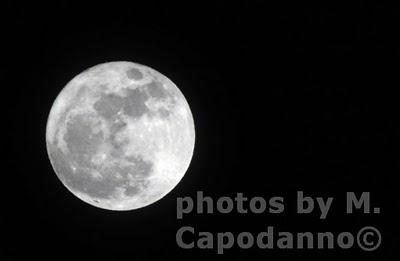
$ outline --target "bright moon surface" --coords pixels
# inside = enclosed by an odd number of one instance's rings
[[[172,190],[181,180],[188,168],[193,154],[195,139],[194,121],[188,104],[184,96],[173,82],[157,71],[146,66],[130,62],[109,62],[92,67],[73,78],[63,89],[54,102],[47,121],[46,140],[48,154],[52,165],[58,177],[69,191],[85,202],[97,207],[112,210],[130,210],[140,208],[156,202]]]

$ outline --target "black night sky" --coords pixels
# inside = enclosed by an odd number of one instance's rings
[[[1,226],[0,260],[138,260],[163,260],[219,258],[230,260],[306,260],[324,257],[334,260],[345,257],[368,260],[395,260],[399,243],[398,216],[399,207],[397,178],[400,169],[399,68],[400,48],[398,7],[366,1],[348,1],[343,5],[336,2],[308,4],[302,2],[277,4],[273,1],[186,1],[182,3],[142,1],[79,3],[56,1],[49,3],[7,1],[3,6],[0,26],[2,39],[1,71],[2,95],[3,164]],[[191,165],[182,181],[163,199],[145,208],[126,212],[116,212],[99,209],[82,202],[65,188],[54,173],[46,152],[45,131],[48,114],[55,98],[68,81],[87,68],[105,62],[122,60],[132,61],[150,66],[172,79],[186,97],[195,119],[196,143]],[[246,231],[256,234],[273,225],[276,230],[295,232],[354,231],[365,226],[374,226],[382,233],[382,245],[374,252],[364,252],[356,246],[350,249],[300,250],[260,249],[256,247],[242,249],[237,246],[218,256],[215,249],[181,249],[176,242],[176,232],[183,226],[193,226],[195,231],[224,232],[229,231],[235,234]],[[177,198],[189,196],[195,199],[198,190],[216,200],[223,196],[234,198],[239,191],[249,198],[282,196],[285,200],[285,211],[280,214],[265,213],[244,215],[239,213],[187,214],[177,220]],[[297,190],[314,197],[334,197],[333,206],[325,220],[319,219],[319,213],[296,215],[296,194]],[[371,207],[380,207],[381,214],[346,213],[345,196],[348,191],[371,193]]]

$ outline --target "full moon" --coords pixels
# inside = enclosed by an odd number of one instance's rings
[[[53,104],[48,118],[46,130],[46,145],[51,164],[57,176],[68,190],[85,202],[100,208],[112,210],[130,210],[140,208],[158,201],[173,189],[183,177],[189,166],[193,154],[195,139],[194,121],[187,101],[176,85],[168,78],[150,67],[130,62],[121,61],[99,64],[84,71],[72,79],[62,90]]]

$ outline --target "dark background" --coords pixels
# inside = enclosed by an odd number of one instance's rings
[[[218,257],[233,260],[295,259],[300,260],[347,257],[369,260],[393,260],[399,243],[398,216],[399,128],[399,8],[367,1],[349,1],[343,5],[332,2],[326,5],[297,3],[267,4],[272,1],[213,2],[151,3],[143,4],[137,1],[81,3],[64,2],[46,3],[12,1],[3,5],[1,23],[1,70],[3,149],[5,153],[2,177],[1,237],[0,260],[24,260],[28,258],[80,260],[110,259],[115,260],[153,260],[185,258],[200,259],[215,257],[216,250],[183,250],[175,243],[175,233],[182,226],[191,225],[198,231],[264,232],[269,224],[281,231],[354,231],[369,224],[380,229],[384,241],[376,252],[366,253],[356,247],[350,250],[288,250],[233,249]],[[68,81],[85,69],[101,62],[124,60],[145,64],[163,73],[175,82],[185,96],[192,110],[196,129],[196,145],[191,165],[184,178],[174,190],[161,200],[145,208],[127,212],[112,212],[93,207],[81,201],[65,189],[54,173],[47,156],[45,142],[45,128],[48,114],[55,98]],[[285,196],[285,213],[278,215],[268,214],[256,215],[222,214],[204,215],[188,214],[181,220],[176,220],[176,198],[186,196],[194,197],[199,190],[216,199],[242,192],[248,197]],[[334,196],[335,200],[326,220],[320,220],[318,214],[295,215],[295,195],[299,189],[311,196]],[[370,191],[372,205],[381,207],[381,215],[345,214],[345,191]]]

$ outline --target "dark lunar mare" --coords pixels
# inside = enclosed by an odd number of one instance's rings
[[[148,95],[141,89],[143,88],[129,89],[127,87],[126,92],[127,94],[125,98],[124,96],[123,103],[123,109],[126,114],[134,118],[139,118],[144,114],[149,112],[149,108],[147,107],[145,103],[148,99]]]
[[[51,158],[58,177],[70,188],[74,191],[82,192],[94,198],[103,199],[110,199],[116,191],[116,188],[121,187],[126,188],[125,195],[132,196],[140,192],[142,188],[146,186],[146,179],[151,173],[153,166],[151,162],[144,161],[140,156],[127,158],[133,165],[121,167],[117,165],[109,167],[101,167],[91,163],[91,159],[103,142],[110,142],[110,140],[106,140],[102,132],[95,134],[92,132],[95,121],[92,115],[84,114],[80,114],[73,117],[66,126],[67,130],[63,138],[66,143],[69,152],[65,154],[54,144],[50,145],[49,152]],[[125,127],[125,122],[113,121],[112,128],[116,132]],[[102,176],[98,179],[91,174],[91,170],[95,170]],[[127,174],[131,174],[136,183],[132,184]],[[123,153],[114,155],[110,154],[118,159],[123,156]],[[114,150],[118,151],[118,144],[113,144]],[[72,169],[72,163],[76,168],[75,173]]]
[[[133,89],[125,89],[126,95],[125,97],[119,96],[115,94],[101,94],[100,98],[94,103],[93,107],[98,114],[106,119],[110,119],[114,116],[122,109],[129,117],[138,118],[149,111],[149,110],[145,103],[148,99],[148,95],[139,88]]]
[[[118,113],[118,111],[122,108],[123,104],[123,98],[117,95],[113,94],[101,94],[100,98],[94,103],[93,107],[99,115],[105,118],[105,119],[109,119]]]
[[[103,132],[101,131],[98,133],[94,134],[92,130],[95,123],[93,116],[86,114],[80,114],[72,118],[68,123],[66,127],[66,132],[63,138],[71,154],[72,160],[80,165],[86,166],[90,159],[93,154],[97,151],[99,146],[104,140]]]
[[[72,170],[71,164],[73,161],[69,152],[66,156],[59,148],[51,145],[49,149],[50,158],[52,159],[53,166],[59,179],[68,187],[75,191],[81,192],[98,199],[110,199],[116,191],[116,188],[121,187],[126,189],[125,194],[128,196],[133,196],[142,191],[142,189],[146,187],[147,183],[146,179],[151,173],[153,166],[152,162],[145,161],[140,157],[132,157],[128,160],[134,164],[131,166],[125,166],[123,167],[116,165],[102,169],[92,168],[100,173],[101,177],[100,179],[92,176],[89,169],[84,166],[77,166],[76,171]],[[134,180],[134,184],[130,184],[131,180],[129,179],[128,174],[131,174]]]
[[[162,83],[156,80],[153,80],[153,81],[143,86],[142,88],[144,88],[150,97],[157,99],[164,100],[168,98],[169,98],[172,103],[172,105],[175,105],[175,97],[172,96],[164,87]],[[167,118],[171,113],[170,111],[164,108],[159,108],[156,115],[162,118]]]
[[[153,112],[150,111],[145,102],[151,97],[160,100],[170,98],[173,106],[175,102],[175,98],[169,94],[167,90],[164,88],[162,83],[156,80],[154,80],[149,83],[134,89],[126,88],[124,91],[126,96],[120,96],[116,94],[101,94],[99,99],[94,103],[93,107],[98,114],[108,120],[113,120],[121,110],[127,115],[135,119],[140,117],[146,114],[150,117],[155,116]],[[164,108],[160,108],[156,115],[164,119],[170,115],[170,111]]]
[[[126,71],[126,74],[129,79],[138,80],[142,79],[143,78],[143,74],[137,69],[135,68],[131,68]]]
[[[167,98],[169,95],[168,93],[163,86],[163,85],[161,82],[154,80],[153,81],[145,85],[144,86],[151,97],[161,99]]]

